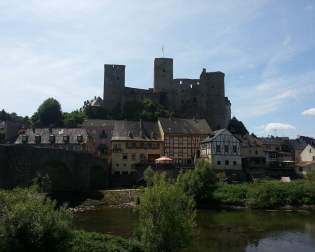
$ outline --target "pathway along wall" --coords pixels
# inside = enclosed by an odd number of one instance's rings
[[[109,169],[106,161],[94,157],[90,154],[86,153],[82,153],[53,149],[33,147],[28,145],[0,145],[0,188],[12,188],[18,186],[23,186],[30,185],[36,178],[45,191],[73,191],[80,192],[100,189],[109,185]]]

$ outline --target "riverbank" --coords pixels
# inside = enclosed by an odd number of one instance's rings
[[[283,210],[306,209],[315,209],[315,183],[307,180],[297,180],[289,183],[285,183],[278,181],[272,180],[270,181],[264,181],[253,183],[231,184],[218,184],[209,191],[204,194],[207,195],[197,202],[197,207],[201,209],[274,209]],[[97,192],[99,198],[87,198],[78,205],[69,209],[72,211],[77,212],[95,209],[99,207],[131,208],[136,206],[143,189],[118,189],[116,190],[102,190]]]

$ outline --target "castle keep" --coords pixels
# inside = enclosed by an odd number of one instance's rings
[[[225,95],[224,79],[225,75],[221,72],[208,72],[204,68],[201,73],[199,79],[178,78],[174,79],[173,74],[173,59],[169,58],[155,58],[154,63],[154,88],[147,89],[138,89],[125,86],[125,65],[114,65],[104,64],[104,88],[103,103],[106,109],[112,111],[122,112],[126,103],[133,101],[141,101],[145,98],[149,98],[163,105],[169,110],[175,112],[176,117],[189,118],[205,118],[213,130],[227,127],[227,125],[231,117],[231,104],[229,100]]]

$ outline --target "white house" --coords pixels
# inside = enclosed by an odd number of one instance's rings
[[[305,146],[305,148],[299,151],[297,149],[295,152],[296,168],[296,172],[301,175],[305,175],[315,168],[315,148],[309,144]]]
[[[212,134],[201,142],[201,146],[200,155],[201,158],[206,159],[212,164],[215,169],[222,170],[242,170],[242,164],[240,150],[240,143],[239,139],[234,136],[226,129],[222,129],[213,132]]]

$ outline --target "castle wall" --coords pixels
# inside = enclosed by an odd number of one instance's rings
[[[112,110],[118,106],[121,112],[125,103],[131,101],[141,101],[145,98],[149,98],[163,105],[170,110],[175,112],[176,116],[188,118],[196,117],[197,118],[205,118],[213,130],[226,127],[231,117],[230,103],[225,96],[224,73],[220,72],[207,72],[204,68],[199,79],[177,78],[173,79],[173,59],[165,58],[156,58],[154,61],[154,89],[141,89],[125,87],[124,78],[124,66],[105,65],[104,94],[104,105]],[[123,83],[117,80],[117,76],[123,80]]]

